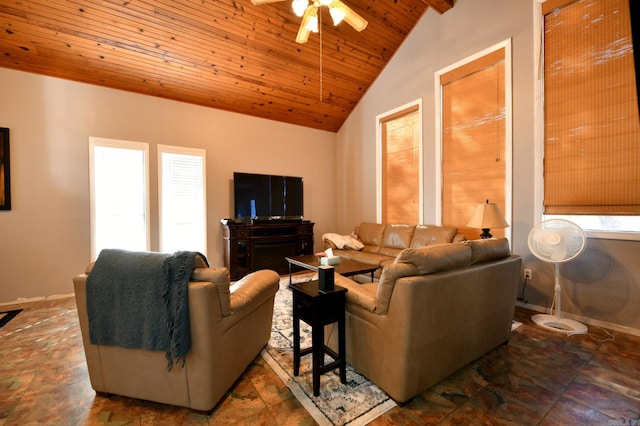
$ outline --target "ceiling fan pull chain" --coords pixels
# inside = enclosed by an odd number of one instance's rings
[[[320,50],[320,92],[319,97],[321,103],[323,100],[323,48],[322,25],[322,11],[320,10],[318,11],[319,27]]]

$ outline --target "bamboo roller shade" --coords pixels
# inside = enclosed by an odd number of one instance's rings
[[[545,35],[544,46],[545,98],[544,102],[545,114],[544,202],[545,214],[640,215],[640,130],[628,0],[593,0],[585,1],[553,0],[543,5]]]
[[[442,196],[442,224],[455,226],[470,239],[479,238],[480,230],[465,228],[474,213],[476,205],[487,200],[497,203],[503,213],[505,209],[505,180],[506,172],[505,151],[506,128],[505,117],[505,50],[502,48],[446,73],[441,76],[442,94],[442,177],[443,181]],[[504,231],[500,229],[490,231],[496,237],[504,237]]]
[[[419,145],[420,141],[418,129],[420,117],[418,107],[415,106],[386,118],[382,124],[382,221],[386,223],[420,223],[421,219],[419,215],[420,187],[420,152]]]

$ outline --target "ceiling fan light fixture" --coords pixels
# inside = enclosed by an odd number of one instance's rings
[[[343,11],[332,5],[333,6],[329,6],[329,11],[333,21],[334,25],[335,26],[336,26],[344,20],[346,14]]]
[[[292,8],[294,12],[298,17],[302,17],[304,14],[309,4],[308,0],[293,0],[292,4]]]
[[[343,2],[340,0],[333,0],[330,7],[330,13],[331,9],[335,9],[340,12],[343,16],[345,21],[351,26],[359,32],[363,30],[368,26],[368,22]]]
[[[316,33],[318,33],[319,29],[318,23],[318,19],[317,15],[312,15],[307,21],[305,28],[309,31]]]
[[[296,39],[296,42],[301,44],[307,42],[310,32],[312,31],[317,32],[318,30],[318,22],[317,13],[318,7],[314,4],[310,4],[307,8],[302,19]],[[314,30],[314,24],[315,26],[315,31]]]
[[[318,14],[318,9],[324,6],[328,8],[334,25],[334,27],[344,21],[359,32],[367,28],[368,22],[348,6],[344,4],[342,0],[291,0],[291,4],[294,14],[302,18],[296,39],[296,42],[301,44],[307,42],[311,32],[319,33],[320,20]],[[258,5],[278,2],[283,0],[250,0],[253,4]]]

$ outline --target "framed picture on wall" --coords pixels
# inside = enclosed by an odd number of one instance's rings
[[[9,128],[0,128],[0,210],[10,210],[11,208],[10,175]]]

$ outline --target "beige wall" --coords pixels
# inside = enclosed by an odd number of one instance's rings
[[[315,222],[316,246],[320,248],[320,234],[335,230],[335,133],[314,130],[202,107],[0,68],[0,127],[10,127],[11,157],[12,211],[0,211],[0,303],[55,295],[72,293],[71,276],[83,271],[90,258],[90,228],[88,138],[92,136],[146,142],[150,144],[151,207],[152,250],[158,250],[157,211],[156,144],[163,144],[207,149],[208,256],[212,265],[222,265],[222,243],[219,219],[233,215],[230,191],[233,171],[240,171],[301,176],[305,178],[305,217]]]
[[[533,268],[533,280],[527,287],[525,295],[531,305],[546,307],[550,305],[553,294],[553,267],[538,261],[528,252],[527,239],[529,231],[539,219],[535,214],[535,151],[534,126],[535,94],[533,18],[534,0],[456,0],[454,8],[441,16],[431,10],[425,14],[375,83],[367,92],[338,133],[337,196],[338,232],[346,233],[363,220],[376,221],[376,141],[375,126],[376,116],[419,98],[423,101],[424,174],[425,196],[425,223],[436,223],[435,202],[440,190],[435,186],[436,172],[434,73],[439,70],[511,37],[513,61],[513,203],[511,227],[513,251],[524,256],[524,267]],[[587,252],[580,261],[564,269],[565,277],[563,310],[596,321],[640,330],[640,265],[635,259],[640,251],[640,242],[590,239]]]

